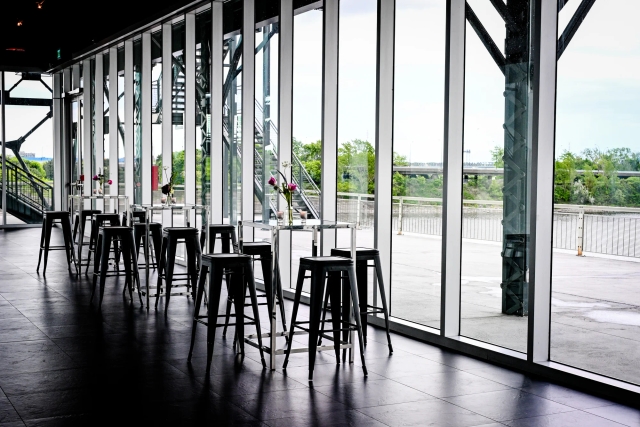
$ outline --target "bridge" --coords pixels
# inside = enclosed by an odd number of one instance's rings
[[[442,166],[394,166],[392,170],[406,176],[423,176],[427,177],[438,176],[443,176],[443,170]],[[504,168],[478,167],[464,167],[463,172],[465,175],[474,176],[504,176]],[[640,171],[618,171],[617,176],[621,178],[640,177]],[[606,172],[602,170],[592,170],[591,172],[595,175],[601,175]],[[584,170],[576,170],[577,175],[583,175],[588,171]]]

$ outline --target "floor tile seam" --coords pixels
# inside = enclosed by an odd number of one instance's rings
[[[504,425],[504,420],[500,421],[493,418],[489,416],[480,414],[475,411],[472,410],[460,405],[453,402],[452,402],[445,400],[450,398],[436,398],[441,401],[452,405],[479,416],[490,420],[496,423]],[[480,426],[482,425],[481,423]]]
[[[401,402],[394,403],[380,404],[368,406],[354,407],[348,405],[348,404],[338,401],[337,402],[342,404],[350,410],[354,410],[371,408],[375,408],[389,406],[402,404],[419,402],[426,401],[432,401],[437,399],[436,397],[420,391],[420,393],[431,399],[412,399]],[[313,389],[317,392],[327,397],[332,397],[321,391]]]
[[[391,427],[392,427],[392,425],[384,422],[381,420],[371,415],[366,414],[358,409],[351,409],[363,415],[380,423],[386,426]]]
[[[571,407],[577,410],[584,411],[587,409],[594,409],[617,405],[618,403],[610,401],[608,403],[600,405],[587,408],[579,408],[575,407],[568,403],[560,402],[549,397],[543,396],[539,394],[526,390],[529,387],[511,387],[517,389],[554,402],[566,406]],[[590,397],[606,400],[607,399],[596,395],[585,393],[575,389],[561,385],[545,381],[545,383],[555,386],[564,388],[575,392],[584,394]]]
[[[630,424],[625,424],[618,421],[616,421],[610,418],[608,418],[602,415],[591,413],[593,412],[589,412],[589,409],[585,409],[587,410],[582,410],[582,412],[588,413],[588,414],[596,416],[600,418],[606,419],[608,421],[614,422],[619,424],[623,426],[630,427],[634,427]],[[599,409],[597,408],[589,408],[592,409]]]
[[[5,397],[9,402],[12,406],[12,407],[20,419],[21,422],[26,425],[26,423],[24,419],[15,406],[15,405],[10,398],[5,392],[3,388],[0,385],[0,388],[5,396]]]
[[[613,422],[621,426],[629,427],[633,427],[632,425],[623,423],[601,416],[597,414],[593,414],[583,410],[575,409],[571,411],[556,412],[558,413],[539,415],[531,417],[517,418],[507,420],[503,420],[502,424],[503,423],[518,420],[523,420],[541,418],[541,417],[550,416],[561,414],[567,414],[577,412],[581,412],[587,414],[592,415],[607,421]]]
[[[409,385],[400,382],[395,379],[390,379],[393,381],[405,386],[421,392],[438,399],[443,399],[459,397],[465,396],[469,396],[487,393],[493,391],[485,391],[469,393],[452,395],[453,396],[437,396],[433,395]],[[497,385],[506,387],[505,389],[499,390],[492,390],[495,391],[520,390],[518,388],[503,384],[491,380],[485,379],[494,383]],[[486,379],[482,377],[481,377],[477,378]],[[431,375],[430,373],[426,375]],[[554,403],[559,403],[558,401]],[[537,396],[540,397],[542,396]],[[569,405],[564,405],[567,406]]]

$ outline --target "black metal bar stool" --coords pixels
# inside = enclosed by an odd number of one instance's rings
[[[131,300],[133,301],[133,281],[137,282],[138,293],[141,305],[143,304],[140,288],[140,281],[137,261],[135,255],[135,249],[132,228],[120,226],[102,226],[99,230],[94,259],[93,284],[91,299],[92,302],[95,293],[98,276],[100,279],[100,292],[99,307],[101,307],[104,293],[105,280],[107,276],[121,276],[124,274],[119,271],[108,272],[108,260],[112,242],[120,241],[121,246],[121,253],[124,260],[125,274],[125,286],[123,290],[123,295],[128,287]]]
[[[272,261],[271,244],[268,242],[245,242],[242,250],[244,254],[259,258],[261,266],[265,288],[265,295],[259,295],[259,297],[265,297],[267,301],[267,305],[270,319],[273,309],[271,297],[273,295],[272,280]],[[275,292],[276,298],[276,302],[279,306],[281,319],[283,326],[283,331],[287,332],[283,293],[279,270],[276,262],[276,274],[277,280]],[[229,318],[229,311],[227,311],[227,322]],[[223,336],[226,331],[225,325]]]
[[[138,259],[140,255],[140,248],[144,248],[146,244],[151,249],[152,246],[153,251],[149,250],[149,253],[153,259],[149,262],[149,260],[144,260],[150,264],[148,265],[155,269],[161,257],[162,237],[162,224],[158,223],[149,223],[149,229],[151,238],[149,243],[147,242],[146,231],[146,223],[133,223],[135,244]],[[140,267],[144,267],[143,263]]]
[[[94,214],[91,221],[91,230],[87,260],[85,274],[89,273],[88,272],[91,258],[91,254],[95,252],[100,228],[107,225],[112,226],[121,226],[119,215],[115,213],[105,214],[98,213],[100,214]],[[113,244],[116,266],[119,262],[119,258],[118,251],[119,253],[118,239]],[[83,265],[80,259],[80,266]]]
[[[355,276],[355,270],[353,260],[349,258],[333,256],[319,256],[313,257],[300,258],[299,270],[291,322],[291,330],[283,366],[286,369],[292,345],[292,338],[295,328],[308,332],[309,372],[309,381],[312,381],[319,336],[329,331],[320,328],[322,304],[325,288],[325,278],[329,278],[327,291],[330,295],[331,301],[333,334],[334,348],[336,355],[337,363],[340,363],[339,353],[340,345],[348,340],[349,332],[353,330],[357,330],[361,358],[364,375],[368,375],[365,362],[362,329],[360,317],[356,314],[360,313],[358,294],[352,280]],[[310,304],[310,320],[301,322],[296,321],[305,275],[309,270],[311,281]],[[340,281],[341,274],[347,274],[347,280],[342,281],[342,290]],[[344,301],[341,314],[340,304],[341,294]],[[355,325],[350,322],[352,308]],[[300,325],[309,323],[307,328]],[[342,341],[339,335],[342,331]]]
[[[74,242],[78,241],[77,242],[78,248],[78,252],[77,256],[78,264],[80,271],[82,266],[82,251],[84,243],[84,233],[87,220],[91,221],[92,216],[103,212],[100,210],[83,209],[76,212],[75,219],[73,238]],[[79,232],[79,236],[77,236],[78,230]]]
[[[190,288],[193,297],[195,300],[198,274],[201,257],[202,255],[198,238],[198,229],[190,227],[168,227],[163,230],[162,248],[160,252],[160,265],[158,271],[157,291],[156,295],[155,308],[157,309],[159,298],[162,291],[162,281],[164,278],[166,285],[166,293],[165,310],[168,309],[172,288],[174,280],[174,276],[184,277],[187,282],[187,288]],[[175,261],[177,248],[177,243],[184,243],[186,248],[187,260],[187,273],[174,274]]]
[[[220,240],[221,244],[221,253],[238,253],[238,247],[237,238],[235,226],[228,224],[209,224],[209,244],[208,253],[212,254],[215,250],[215,244],[216,240]],[[204,227],[200,239],[200,244],[202,249],[204,250],[205,241],[206,237]]]
[[[367,343],[367,314],[384,313],[386,330],[389,352],[393,353],[390,334],[388,308],[381,267],[379,251],[373,248],[362,248],[358,247],[356,250],[356,274],[359,300],[362,311],[360,313],[365,347]],[[377,280],[379,293],[382,305],[381,307],[368,304],[368,268],[374,268]],[[349,258],[351,257],[351,248],[337,248],[331,250],[331,255]],[[324,326],[329,296],[328,293],[325,297],[323,316],[322,322]],[[322,336],[319,340],[319,345],[321,344]],[[373,260],[373,264],[368,263]]]
[[[263,350],[256,289],[252,266],[252,259],[249,255],[237,254],[208,254],[202,256],[202,264],[197,292],[190,348],[188,358],[189,362],[191,360],[194,346],[197,323],[207,324],[207,364],[206,372],[209,373],[213,352],[216,328],[227,325],[217,323],[218,317],[225,316],[217,314],[222,288],[222,276],[230,270],[231,281],[227,284],[230,293],[234,294],[235,309],[236,329],[236,341],[239,346],[240,354],[244,355],[244,326],[254,324],[256,328],[256,332],[262,364],[266,368]],[[200,315],[200,310],[202,303],[207,274],[209,275],[208,292],[210,303],[207,315]],[[247,289],[249,290],[252,309],[254,318],[244,315],[244,305]]]
[[[46,273],[49,251],[54,250],[65,250],[69,271],[71,273],[71,260],[76,266],[76,261],[73,243],[73,239],[71,229],[71,216],[69,211],[45,211],[43,214],[43,220],[40,245],[38,266],[36,271],[39,271],[43,252],[44,250],[44,258],[43,275]],[[60,223],[63,230],[64,245],[60,246],[51,246],[50,243],[52,228],[55,223]]]

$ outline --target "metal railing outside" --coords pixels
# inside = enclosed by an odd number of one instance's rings
[[[580,255],[584,252],[640,258],[640,209],[636,208],[566,205],[557,203],[554,207],[552,244],[554,248],[576,251]],[[403,197],[394,197],[392,207],[392,229],[399,234],[410,233],[442,236],[442,200],[431,198]],[[462,237],[467,239],[502,242],[502,201],[463,200],[463,214]],[[338,193],[337,208],[338,220],[356,222],[359,229],[374,228],[374,196],[366,194]]]

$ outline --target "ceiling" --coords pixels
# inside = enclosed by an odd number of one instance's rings
[[[113,0],[104,1],[54,0],[3,0],[0,9],[0,69],[11,71],[45,71],[71,58],[72,54],[89,48],[96,43],[150,18],[162,16],[174,9],[194,2],[194,0],[155,0],[151,1]],[[58,49],[61,55],[58,60]]]

